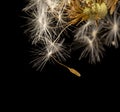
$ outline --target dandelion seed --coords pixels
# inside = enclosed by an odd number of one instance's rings
[[[72,68],[68,68],[70,71],[72,73],[79,77],[82,75],[79,73],[79,72]]]
[[[80,77],[81,75],[78,71],[73,68],[68,67],[68,66],[61,63],[54,58],[53,58],[57,63],[66,68],[72,73],[77,76]]]
[[[89,56],[89,62],[92,63],[96,63],[96,61],[100,61],[101,57],[102,57],[102,53],[104,50],[101,42],[99,38],[98,39],[98,35],[100,28],[101,27],[97,27],[94,23],[93,25],[94,21],[93,23],[89,22],[89,24],[87,23],[81,27],[85,27],[86,28],[82,30],[85,30],[81,32],[80,30],[79,35],[79,39],[78,37],[76,38],[75,36],[75,43],[76,41],[80,43],[77,45],[79,49],[80,48],[81,48],[82,46],[83,50],[79,58],[79,60],[88,56]],[[81,33],[83,34],[80,34]]]
[[[52,60],[53,58],[58,60],[61,61],[61,60],[66,61],[66,58],[70,57],[69,56],[69,52],[65,50],[65,46],[64,48],[63,43],[65,41],[58,41],[60,40],[54,41],[46,39],[46,43],[43,44],[43,48],[42,49],[40,48],[37,49],[37,52],[34,53],[36,58],[31,62],[34,63],[33,67],[37,67],[38,68],[37,70],[42,70],[45,65],[48,61]]]

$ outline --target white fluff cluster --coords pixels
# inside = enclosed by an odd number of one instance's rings
[[[71,0],[29,0],[29,4],[24,8],[24,10],[29,16],[29,32],[32,40],[32,44],[38,44],[38,43],[42,45],[42,48],[38,49],[36,53],[37,53],[37,58],[33,61],[35,61],[35,66],[38,66],[39,69],[44,67],[45,63],[49,60],[53,58],[61,59],[65,60],[66,58],[64,57],[68,57],[68,53],[64,46],[64,40],[68,37],[64,36],[60,36],[67,30],[70,29],[69,18],[67,18],[67,14],[66,12],[68,4],[70,4]],[[74,31],[69,30],[74,34],[74,37],[70,37],[70,38],[74,38],[74,42],[78,42],[80,43],[76,45],[80,47],[82,46],[84,48],[82,54],[81,52],[79,60],[80,59],[84,57],[89,56],[90,62],[95,63],[96,61],[100,61],[100,59],[102,55],[102,51],[104,50],[103,46],[104,44],[109,46],[114,45],[112,46],[118,47],[118,43],[120,40],[120,11],[119,13],[120,7],[120,3],[118,2],[115,10],[113,14],[111,15],[108,13],[106,17],[102,19],[100,19],[97,24],[94,20],[87,20],[78,25],[74,26]]]

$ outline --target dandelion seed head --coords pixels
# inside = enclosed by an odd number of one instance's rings
[[[29,0],[29,1],[28,5],[24,8],[24,10],[29,17],[29,25],[28,23],[29,28],[27,30],[30,35],[31,41],[32,39],[32,44],[39,45],[39,44],[43,47],[38,48],[35,53],[36,58],[33,60],[34,64],[34,66],[38,67],[38,69],[42,69],[46,64],[49,61],[53,60],[66,61],[66,58],[70,56],[69,55],[68,51],[72,50],[64,46],[65,40],[65,39],[69,39],[66,36],[66,31],[68,36],[71,32],[73,36],[70,37],[71,41],[79,43],[78,48],[82,48],[79,59],[85,58],[89,57],[89,62],[94,63],[99,62],[102,56],[103,56],[102,52],[104,51],[103,45],[111,46],[112,45],[116,47],[118,47],[120,39],[120,0]],[[75,75],[75,72],[73,68],[72,71]],[[71,43],[73,42],[69,43],[67,44],[73,44]]]
[[[105,3],[104,2],[100,4],[101,3],[94,2],[92,3],[91,3],[90,7],[85,7],[84,11],[83,9],[83,13],[84,13],[91,19],[97,19],[105,17],[107,13],[107,7]],[[93,1],[90,1],[87,3],[91,2]]]

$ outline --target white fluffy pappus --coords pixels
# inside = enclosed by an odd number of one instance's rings
[[[103,21],[101,25],[102,25],[102,29],[100,30],[104,30],[101,32],[104,32],[101,36],[104,42],[107,46],[111,46],[111,45],[116,47],[116,48],[120,45],[118,44],[120,40],[120,11],[119,13],[120,7],[120,3],[118,3],[118,4],[115,11],[114,11],[113,15],[109,15],[109,13]]]
[[[81,27],[77,29],[77,32],[75,36],[75,42],[79,43],[77,44],[77,48],[82,48],[82,51],[80,55],[79,60],[83,58],[86,58],[88,55],[89,59],[89,62],[92,63],[97,63],[95,62],[100,61],[101,57],[103,57],[103,54],[102,54],[104,50],[102,43],[99,37],[99,33],[101,28],[99,27],[101,26],[96,26],[96,22],[94,21],[89,21],[91,20],[87,21],[84,25],[80,26]]]
[[[71,57],[69,56],[69,52],[67,51],[65,46],[63,45],[64,41],[65,40],[59,41],[61,40],[55,40],[57,41],[46,39],[46,43],[45,41],[43,45],[42,43],[42,47],[39,47],[33,51],[33,54],[35,59],[32,61],[30,62],[33,63],[33,67],[37,67],[37,70],[42,70],[46,63],[51,60],[51,61],[55,62],[57,59],[60,63],[62,61],[66,61],[66,57],[67,58]]]

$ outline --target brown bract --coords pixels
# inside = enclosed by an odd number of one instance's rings
[[[71,2],[69,6],[68,13],[68,18],[70,18],[70,20],[69,24],[75,24],[79,21],[80,21],[82,20],[80,19],[85,20],[89,17],[83,13],[82,13],[84,9],[84,7],[82,7],[79,0],[71,0]]]
[[[113,13],[116,7],[116,5],[119,0],[106,0],[106,4],[107,4],[109,11],[110,9],[110,14],[114,14]]]
[[[97,21],[98,20],[104,18],[107,13],[110,12],[110,14],[113,14],[114,11],[117,3],[119,1],[117,0],[71,0],[69,5],[68,6],[67,10],[68,16],[69,20],[70,18],[69,24],[72,25],[80,23],[81,21],[85,21],[89,19],[93,19]]]

